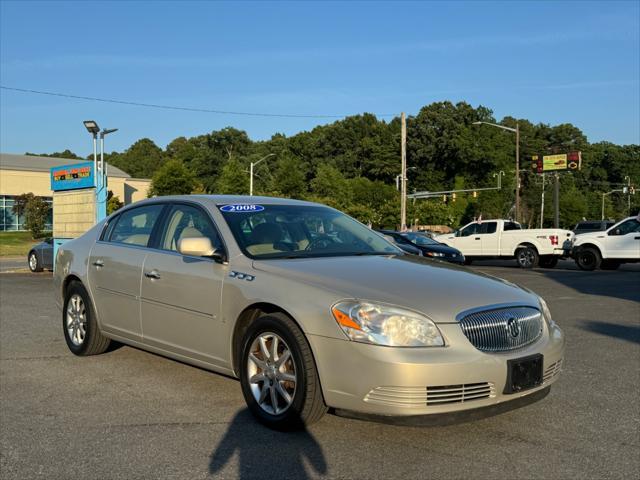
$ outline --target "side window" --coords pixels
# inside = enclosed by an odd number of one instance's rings
[[[197,207],[186,205],[176,205],[171,210],[160,245],[161,249],[173,251],[178,251],[178,242],[183,238],[206,237],[210,239],[212,245],[218,250],[222,249],[222,243],[216,230],[207,214]]]
[[[477,233],[479,224],[475,223],[472,223],[466,227],[462,230],[461,231],[460,236],[463,237],[469,236],[474,234]]]
[[[116,222],[111,231],[109,237],[109,242],[128,244],[147,247],[153,228],[157,221],[164,206],[159,204],[152,205],[135,208],[124,212],[117,218]]]
[[[504,231],[506,231],[521,230],[520,225],[514,222],[505,222],[504,225]]]
[[[497,223],[495,222],[485,222],[481,224],[480,223],[480,228],[479,228],[477,233],[480,234],[492,234],[496,232],[497,227]]]
[[[635,219],[630,219],[620,224],[608,234],[617,235],[625,235],[629,233],[636,232],[640,230],[640,222]]]

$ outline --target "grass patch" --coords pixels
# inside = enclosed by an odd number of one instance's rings
[[[0,256],[26,256],[33,245],[40,242],[40,240],[34,240],[32,237],[31,232],[0,232]]]

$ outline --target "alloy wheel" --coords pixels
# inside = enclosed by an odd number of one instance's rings
[[[29,266],[32,271],[34,271],[36,270],[38,265],[36,264],[38,263],[36,254],[34,253],[32,253],[29,257]]]
[[[78,346],[82,345],[86,337],[87,319],[86,308],[83,300],[81,296],[77,294],[73,294],[70,298],[67,304],[66,321],[67,334],[73,345]]]
[[[278,415],[283,413],[292,405],[295,395],[297,383],[296,369],[291,350],[284,340],[276,334],[271,332],[264,332],[257,336],[252,342],[248,357],[247,368],[250,389],[258,405],[266,412],[272,415]]]

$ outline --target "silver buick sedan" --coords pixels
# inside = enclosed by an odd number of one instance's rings
[[[563,359],[564,337],[542,298],[514,284],[431,259],[405,254],[382,236],[335,209],[315,203],[266,197],[193,195],[155,198],[135,203],[111,215],[82,236],[63,244],[56,257],[54,278],[66,342],[72,353],[82,356],[103,353],[113,340],[238,378],[249,409],[261,422],[278,429],[296,428],[318,421],[329,408],[359,417],[416,423],[482,416],[530,403],[545,396],[558,376]]]

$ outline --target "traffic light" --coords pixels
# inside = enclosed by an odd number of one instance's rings
[[[451,197],[453,202],[457,201],[456,200],[456,193],[452,193]]]
[[[475,198],[479,197],[478,196],[478,192],[477,191],[473,191],[472,193],[472,197]]]
[[[447,195],[445,195],[447,194],[443,195],[443,202],[445,202],[446,204],[447,199]]]

